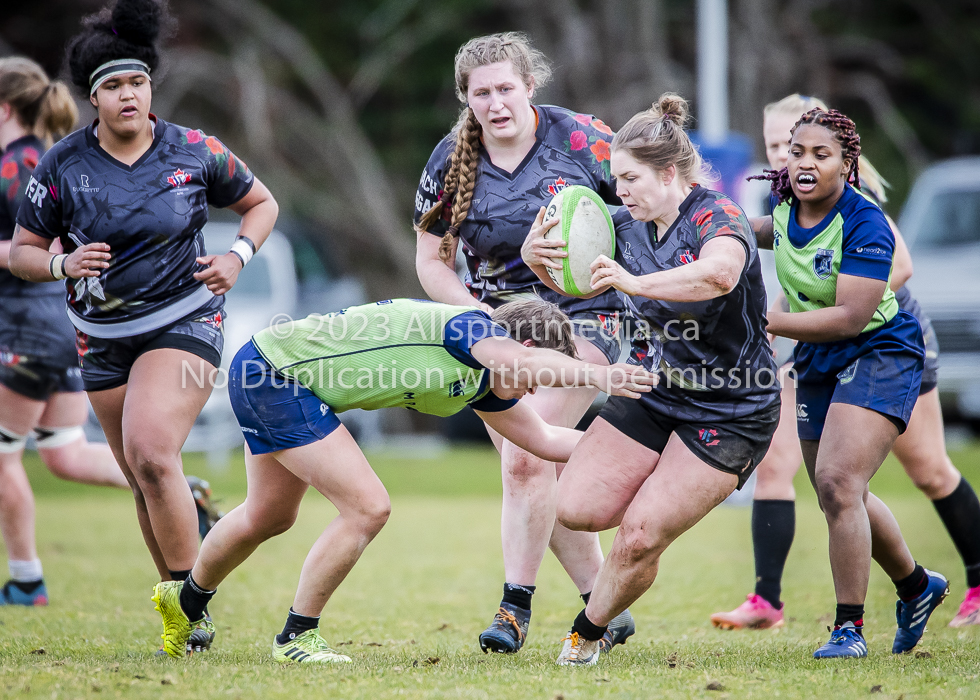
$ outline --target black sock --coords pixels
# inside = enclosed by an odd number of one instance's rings
[[[967,574],[967,584],[969,588],[980,586],[980,501],[966,478],[961,478],[957,487],[949,496],[932,501],[935,507],[965,565]]]
[[[516,606],[525,610],[531,610],[531,599],[536,587],[534,586],[524,586],[516,584],[505,583],[503,589],[503,596],[501,602]]]
[[[841,626],[847,622],[851,622],[857,627],[863,627],[864,605],[837,604],[836,611],[835,627]]]
[[[43,584],[43,578],[32,581],[21,581],[11,580],[10,583],[26,594],[31,594]]]
[[[591,590],[590,592],[584,593],[580,595],[580,596],[586,605],[588,605],[591,595]]]
[[[594,641],[600,640],[606,632],[608,626],[600,626],[593,624],[588,618],[584,608],[576,618],[573,624],[571,631],[577,633],[584,639]]]
[[[756,577],[755,593],[763,598],[775,608],[780,609],[781,578],[795,533],[795,502],[791,500],[754,500],[753,504],[752,517],[752,532]]]
[[[282,646],[299,635],[309,630],[318,628],[320,616],[313,617],[305,616],[296,613],[290,608],[286,623],[281,633],[276,637],[276,641]]]
[[[190,574],[192,570],[169,570],[169,574],[172,581],[185,581]]]
[[[207,606],[217,590],[207,590],[201,587],[194,581],[192,576],[188,574],[181,589],[179,598],[181,607],[184,612],[190,621],[195,622],[204,618]]]
[[[892,581],[895,585],[898,596],[903,602],[910,602],[924,593],[928,585],[928,577],[923,567],[916,562],[914,570],[910,575],[900,580]]]

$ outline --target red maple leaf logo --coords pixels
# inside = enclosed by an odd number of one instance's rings
[[[190,181],[191,175],[182,171],[181,169],[177,169],[173,174],[167,178],[168,183],[173,187],[181,186]]]

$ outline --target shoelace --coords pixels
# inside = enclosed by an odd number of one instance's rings
[[[524,633],[516,617],[510,612],[501,606],[495,616],[495,619],[499,619],[512,625],[517,633],[519,641],[523,641],[524,637]]]
[[[572,632],[562,640],[563,642],[567,640],[571,641],[569,655],[569,660],[578,660],[581,649],[581,644],[582,640],[577,632]]]

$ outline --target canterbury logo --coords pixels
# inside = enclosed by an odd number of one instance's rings
[[[806,404],[799,403],[796,407],[796,413],[798,419],[807,419],[808,417],[807,408]]]

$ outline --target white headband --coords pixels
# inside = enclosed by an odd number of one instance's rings
[[[90,74],[90,95],[94,95],[98,88],[106,81],[120,75],[136,72],[144,75],[150,80],[150,69],[147,64],[137,59],[117,59],[103,64]]]

